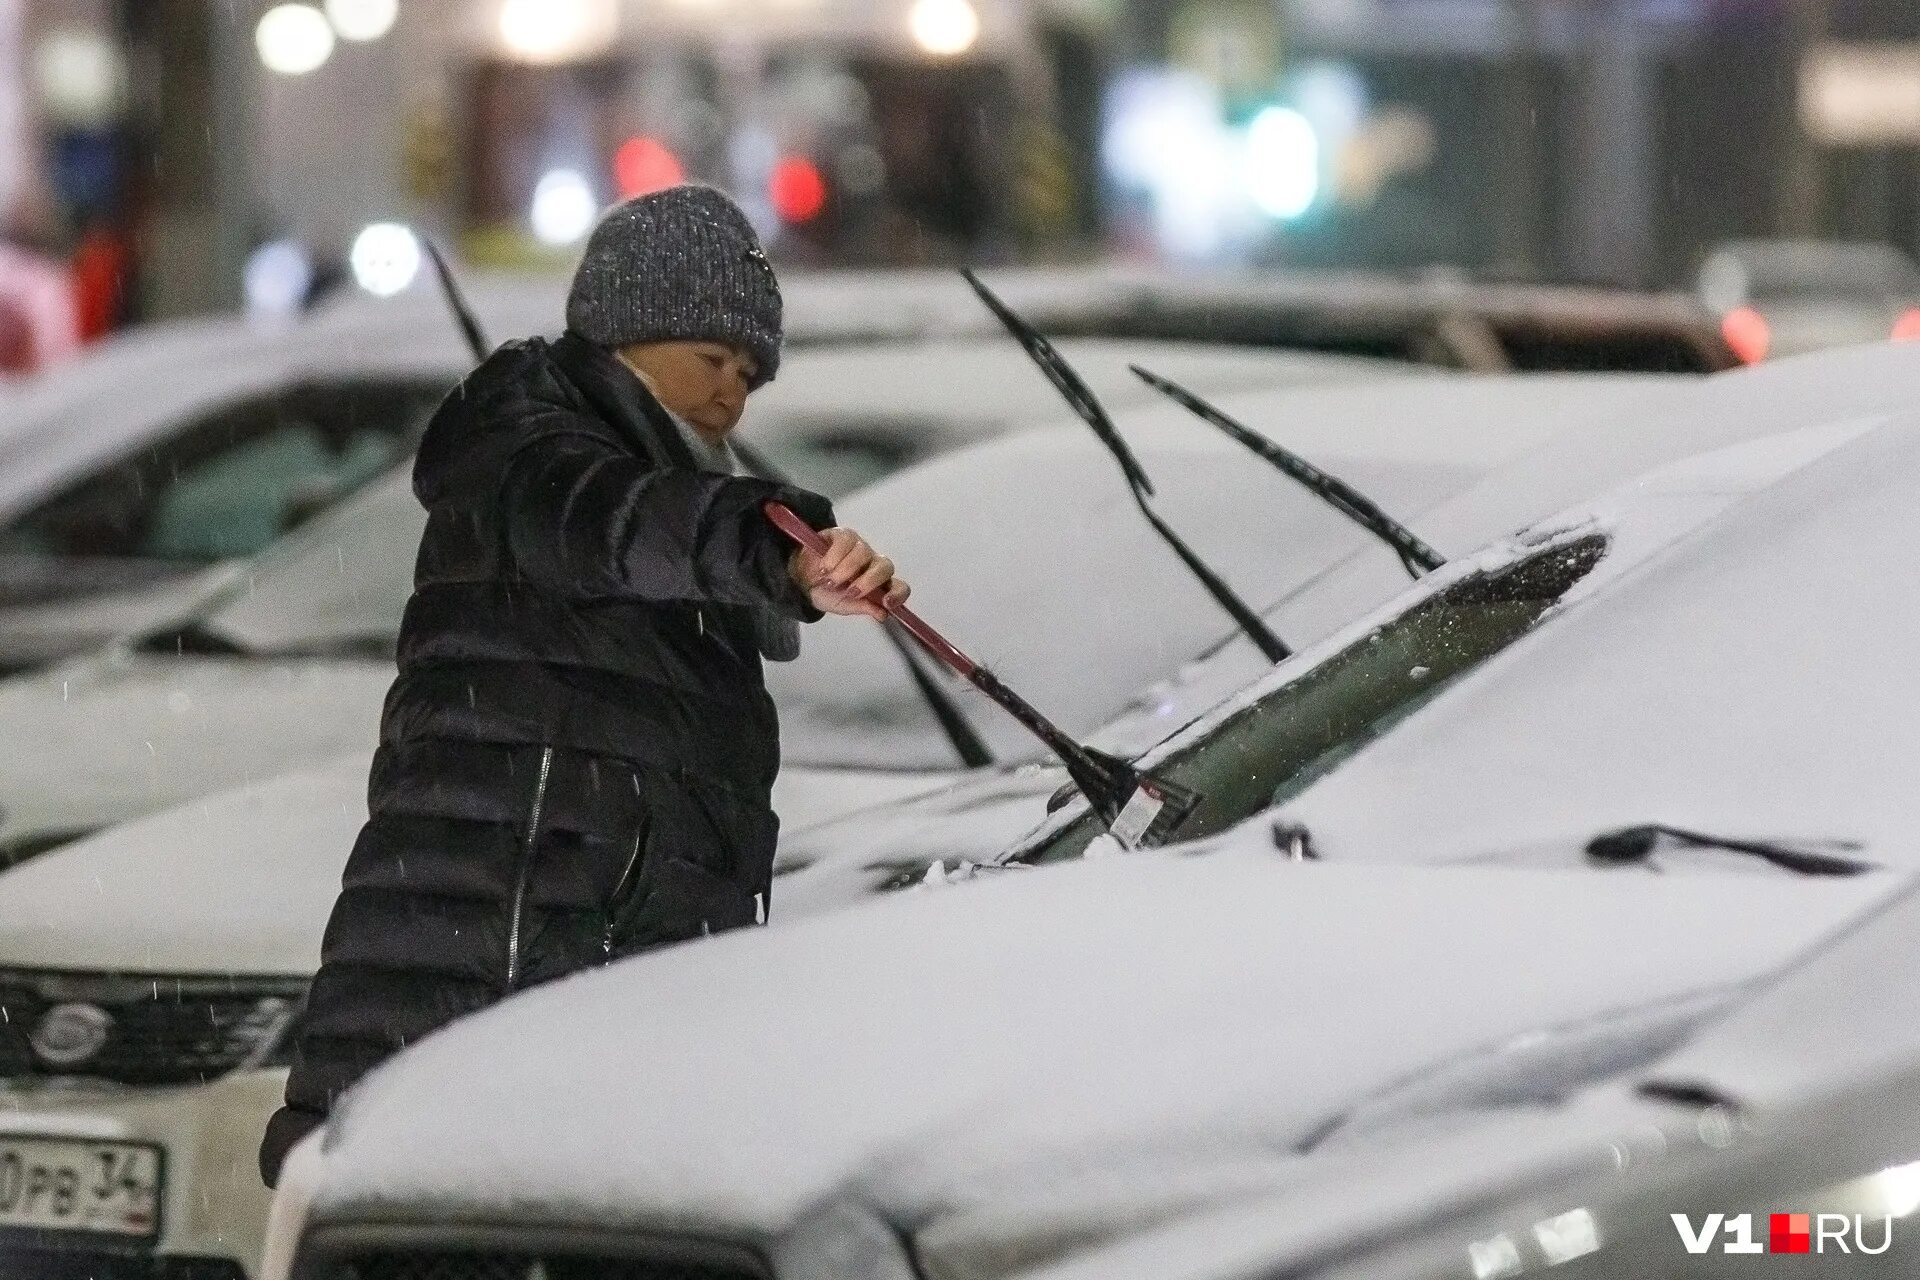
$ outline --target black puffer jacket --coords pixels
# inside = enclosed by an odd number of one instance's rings
[[[834,519],[826,500],[800,490],[700,471],[669,416],[612,354],[572,336],[507,345],[455,390],[429,427],[416,464],[415,491],[429,512],[370,782],[370,818],[350,857],[298,1038],[286,1107],[273,1118],[261,1154],[270,1184],[288,1148],[323,1119],[340,1093],[379,1061],[450,1020],[525,987],[636,951],[765,919],[777,825],[769,795],[778,764],[777,720],[762,677],[754,609],[817,618],[787,572],[789,547],[761,515],[762,500],[778,496],[819,528]]]

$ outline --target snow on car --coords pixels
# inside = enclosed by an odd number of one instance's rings
[[[82,834],[199,795],[371,744],[424,517],[398,472],[312,523],[168,623],[124,644],[0,684],[0,722],[35,749],[0,752],[0,865],[29,856]],[[1058,561],[1038,555],[1062,509],[1074,509],[1088,521],[1075,534],[1098,542],[1092,573],[1129,563],[1143,590],[1187,607],[1194,591],[1111,495],[1122,493],[1109,460],[1080,428],[998,442],[943,471],[915,471],[843,503],[842,517],[892,549],[954,616],[1013,639],[1024,631],[997,621],[1001,596],[964,594],[959,584],[981,572],[1038,597],[1056,574]],[[1256,465],[1192,427],[1155,426],[1139,437],[1148,460],[1169,473],[1168,516],[1212,536],[1228,571],[1255,583],[1272,570],[1306,574],[1352,547],[1350,531],[1306,500],[1272,501],[1274,485]],[[835,727],[802,726],[821,765],[857,764],[873,690],[913,689],[895,653],[879,648],[884,674],[848,679],[829,640],[779,676],[798,704]],[[845,459],[824,411],[828,398],[804,367],[815,356],[838,370],[843,352],[796,352],[791,361],[807,411],[785,417],[776,406],[748,432],[803,483],[815,468],[833,473]],[[958,349],[935,342],[900,348],[896,370],[920,369],[924,386],[943,388],[948,442],[1012,429],[989,408],[1006,403],[1004,392],[972,378]],[[781,797],[792,822],[820,820],[854,799],[923,790],[938,783],[893,770],[857,781],[823,776],[812,790],[789,778]],[[1478,476],[1461,464],[1358,461],[1360,477],[1405,500],[1460,487]],[[1219,625],[1195,614],[1186,627],[1106,686],[1110,704],[1201,646]],[[1138,349],[1201,377],[1250,378],[1254,365],[1227,352],[1146,346]],[[1371,365],[1268,356],[1274,381],[1359,376]],[[984,533],[970,519],[983,509],[1007,512],[995,537],[965,561],[950,557],[955,543]],[[898,389],[848,384],[849,410],[896,402]],[[1055,633],[1070,642],[1097,624],[1084,617]],[[1051,404],[1045,383],[1029,371],[1035,407]],[[812,629],[808,649],[820,636],[859,628],[843,623]],[[1125,376],[1116,354],[1089,364]],[[913,438],[916,422],[901,421],[901,438]]]
[[[158,1246],[167,1253],[211,1248],[252,1265],[263,1221],[260,1196],[236,1187],[230,1165],[278,1096],[282,1000],[317,964],[321,929],[365,803],[366,748],[341,760],[120,826],[0,876],[0,975],[19,975],[24,1024],[51,1015],[50,1000],[81,995],[133,1027],[150,1014],[146,989],[114,984],[125,971],[154,975],[169,993],[173,975],[225,974],[229,1005],[197,986],[184,992],[185,1007],[209,1018],[260,1006],[262,1015],[233,1029],[190,1068],[206,1073],[205,1088],[171,1089],[166,1104],[82,1060],[56,1069],[41,1063],[0,1095],[13,1100],[15,1132],[60,1131],[86,1117],[127,1139],[211,1153],[214,1214],[171,1221]],[[253,590],[157,639],[156,651],[98,659],[96,686],[48,679],[34,686],[42,718],[90,708],[71,745],[42,749],[44,794],[72,798],[70,761],[84,753],[90,775],[107,781],[89,803],[157,806],[160,794],[212,789],[215,773],[271,772],[370,731],[391,669],[366,653],[390,643],[391,617],[409,586],[407,561],[394,556],[378,574],[365,571],[381,548],[411,547],[417,514],[397,481],[337,515],[342,533],[318,529],[256,568]],[[935,477],[981,472],[959,488],[906,474],[848,502],[844,515],[865,522],[863,502],[895,515],[907,560],[947,572],[918,578],[943,623],[974,606],[955,631],[1007,645],[1019,635],[990,610],[1037,599],[1059,572],[1032,550],[1062,511],[1083,512],[1094,560],[1077,562],[1083,573],[1126,577],[1151,595],[1151,625],[1185,627],[1172,659],[1135,645],[1135,683],[1215,638],[1226,623],[1141,532],[1108,459],[1075,428],[1012,438],[981,449],[1019,466],[957,458]],[[1184,420],[1132,433],[1164,485],[1163,506],[1243,584],[1295,582],[1352,550],[1361,534]],[[1469,399],[1444,380],[1411,384],[1404,402],[1352,387],[1350,398],[1313,390],[1308,418],[1330,441],[1380,454],[1413,453],[1412,475],[1450,453],[1492,461],[1522,453],[1566,424],[1566,404],[1607,400],[1612,384],[1581,381],[1485,384]],[[777,803],[790,814],[872,804],[894,788],[922,789],[949,774],[794,766],[785,775]],[[925,514],[955,502],[970,534],[997,500],[1009,511],[991,525],[997,539],[957,556],[955,534]],[[1114,615],[1060,610],[1064,638],[1104,644]],[[197,1203],[201,1166],[175,1161],[168,1203]],[[850,698],[908,683],[892,665],[856,680]],[[1014,501],[983,495],[980,477],[1011,472],[1022,487]],[[852,757],[868,730],[861,716],[843,715],[837,732]],[[1420,437],[1405,425],[1416,403],[1447,436]],[[152,907],[190,897],[203,916],[190,922]],[[1285,397],[1263,397],[1235,407],[1282,411]],[[1110,672],[1088,668],[1111,683],[1108,702],[1129,692]],[[1365,466],[1348,474],[1375,480],[1400,473]],[[258,674],[242,683],[228,668],[242,664]],[[1002,596],[971,589],[991,578]],[[1417,506],[1421,493],[1392,488]]]
[[[1885,347],[1802,359],[1687,384],[1582,397],[1552,439],[1513,458],[1464,492],[1422,513],[1411,523],[1442,548],[1459,552],[1662,462],[1714,446],[1808,423],[1861,421],[1900,405],[1907,380],[1920,373],[1920,359],[1909,349]],[[1045,800],[1067,781],[1057,769],[1033,765],[968,778],[949,788],[784,836],[776,870],[781,910],[813,910],[852,901],[877,888],[898,887],[969,864],[994,861],[1045,816]],[[1207,710],[1262,679],[1270,666],[1254,646],[1236,637],[1166,681],[1147,686],[1121,713],[1087,734],[1092,745],[1128,756],[1141,752]],[[1406,569],[1386,548],[1368,544],[1336,569],[1317,576],[1269,611],[1268,621],[1297,643],[1322,642],[1406,583]],[[1707,482],[1737,492],[1755,482],[1731,472]],[[1769,474],[1762,450],[1759,475]]]
[[[1906,657],[1913,601],[1892,591],[1920,518],[1906,498],[1920,472],[1920,413],[1828,421],[1670,466],[1454,563],[1150,752],[1140,765],[1202,795],[1168,850],[1051,870],[1009,870],[961,890],[903,897],[639,959],[514,1000],[428,1039],[350,1094],[301,1172],[301,1210],[282,1217],[293,1275],[327,1278],[375,1257],[420,1265],[684,1258],[696,1244],[723,1275],[998,1275],[942,1258],[1044,1260],[1240,1184],[1314,1179],[1320,1151],[1389,1167],[1410,1135],[1427,1137],[1504,1100],[1542,1102],[1652,1062],[1794,955],[1865,920],[1920,872],[1920,835],[1905,801],[1920,754],[1920,673]],[[1074,804],[1008,860],[1030,865],[1121,848]],[[1055,1211],[1057,1231],[1019,1237],[1019,1207],[1029,1191]],[[1018,1239],[982,1237],[968,1218],[998,1211]],[[450,1222],[487,1224],[480,1236],[434,1234]],[[1858,765],[1863,731],[1885,764]]]
[[[1545,1108],[1497,1099],[1437,1134],[1407,1134],[1387,1172],[1374,1161],[1302,1184],[1279,1179],[1256,1191],[1238,1186],[1165,1224],[1123,1233],[1115,1243],[1021,1275],[1024,1280],[1261,1280],[1280,1275],[1327,1280],[1451,1280],[1477,1265],[1481,1274],[1526,1274],[1537,1268],[1591,1280],[1629,1280],[1677,1274],[1720,1280],[1754,1273],[1733,1217],[1752,1213],[1745,1233],[1761,1243],[1776,1211],[1838,1214],[1821,1224],[1831,1274],[1878,1278],[1909,1274],[1919,1169],[1920,1004],[1909,976],[1920,959],[1920,888],[1909,886],[1886,910],[1810,953],[1795,956],[1756,990],[1656,1062]]]
[[[221,319],[170,324],[114,340],[92,355],[24,386],[0,407],[0,672],[26,669],[150,626],[231,577],[240,561],[369,481],[406,454],[433,406],[473,363],[440,297],[425,287],[398,300],[333,302],[305,321],[277,324]],[[994,324],[959,280],[826,275],[791,280],[789,334],[796,349],[829,341],[888,340],[888,351],[795,363],[755,409],[771,456],[836,496],[898,467],[1052,407],[1037,383],[1007,377],[1020,355],[1003,340],[984,350]],[[1334,377],[1383,376],[1399,367],[1388,362],[1194,347],[1159,352],[1217,391]],[[548,280],[486,277],[469,294],[484,330],[501,337],[555,332],[564,313],[564,293]],[[1009,285],[1042,316],[1059,315],[1076,277],[1021,273]],[[1102,391],[1124,401],[1151,395],[1111,358],[1096,361]],[[899,342],[943,335],[958,349],[933,345],[896,359]],[[902,384],[944,401],[925,413],[909,407]],[[954,386],[925,374],[947,359]]]

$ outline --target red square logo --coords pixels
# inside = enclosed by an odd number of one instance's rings
[[[1808,1214],[1777,1214],[1770,1214],[1769,1248],[1772,1253],[1805,1254],[1811,1251],[1811,1220]]]

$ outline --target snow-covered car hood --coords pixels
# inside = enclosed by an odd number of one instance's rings
[[[1044,1152],[1098,1152],[1157,1136],[1306,1154],[1357,1115],[1391,1112],[1394,1098],[1445,1107],[1510,1053],[1540,1054],[1555,1039],[1585,1040],[1604,1023],[1649,1057],[1751,976],[1852,918],[1890,890],[1885,878],[1846,882],[1485,869],[1413,870],[1296,865],[1249,846],[1197,860],[1161,856],[1100,860],[677,948],[529,993],[430,1038],[358,1086],[330,1125],[313,1224],[425,1222],[686,1232],[767,1247],[833,1196],[856,1195],[904,1223]]]
[[[381,703],[394,676],[391,663],[356,659],[292,659],[150,654],[115,646],[107,652],[0,684],[0,723],[10,726],[0,768],[0,846],[34,845],[64,834],[85,834],[216,791],[272,777],[288,769],[368,747],[376,740]]]
[[[57,808],[26,815],[18,839],[30,842],[29,831],[75,833],[78,839],[0,874],[0,966],[108,972],[309,976],[318,968],[322,934],[359,827],[366,819],[371,740],[391,670],[342,663],[295,666],[201,659],[136,659],[146,670],[127,673],[120,694],[83,712],[88,723],[123,725],[122,736],[87,731],[83,740],[118,743],[131,734],[132,747],[99,761],[92,774],[67,751],[50,751],[30,770],[10,773],[42,784]],[[775,792],[776,809],[797,825],[816,824],[854,808],[917,794],[946,781],[943,775],[795,769],[784,770]],[[273,748],[252,750],[230,730],[243,717]],[[51,786],[62,775],[76,780],[68,791]],[[342,709],[358,705],[361,716],[345,719]]]
[[[133,821],[0,874],[0,966],[87,972],[308,977],[317,969],[322,929],[340,888],[342,870],[366,811],[367,753],[360,753]]]

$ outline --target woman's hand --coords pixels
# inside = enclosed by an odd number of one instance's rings
[[[847,616],[865,616],[880,620],[886,617],[885,605],[903,603],[911,593],[908,584],[894,576],[894,563],[879,554],[857,533],[847,528],[834,528],[821,531],[829,545],[825,552],[818,555],[801,548],[790,557],[790,574],[807,593],[813,606],[825,613]]]

